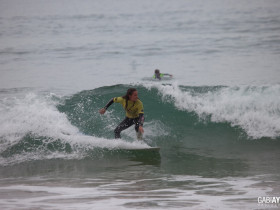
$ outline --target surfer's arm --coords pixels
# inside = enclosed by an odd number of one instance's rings
[[[114,103],[114,98],[113,98],[105,105],[104,109],[106,109],[106,111],[109,107],[110,106]]]
[[[139,126],[143,127],[144,121],[144,110],[142,102],[139,100],[140,102],[138,106],[138,121],[136,123],[137,126]]]
[[[142,133],[144,133],[143,125],[144,121],[144,113],[140,113],[139,115],[139,119],[137,123],[135,124],[139,125],[139,131]]]
[[[139,115],[139,119],[137,123],[139,126],[143,126],[144,122],[144,113],[140,113]]]
[[[105,106],[105,107],[99,110],[100,115],[101,114],[104,114],[109,107],[110,106],[114,103],[114,98],[112,98]]]
[[[166,74],[166,73],[162,75],[167,76],[173,77],[172,76],[171,74]]]

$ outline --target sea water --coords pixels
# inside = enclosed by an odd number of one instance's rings
[[[276,0],[214,0],[210,1],[184,0],[169,1],[165,0],[107,0],[101,1],[55,0],[0,0],[0,209],[225,209],[248,209],[279,208],[280,204],[259,202],[259,197],[280,197],[280,68],[280,2]],[[123,96],[129,87],[137,87],[139,97],[143,103],[145,112],[144,141],[137,141],[133,126],[122,132],[122,139],[115,140],[113,130],[124,118],[124,112],[119,104],[113,104],[102,117],[98,112],[112,97]],[[151,79],[155,69],[174,76],[158,81]],[[161,148],[159,153],[138,150],[156,146]]]

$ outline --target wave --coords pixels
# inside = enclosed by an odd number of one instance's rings
[[[194,147],[198,142],[208,144],[209,139],[214,143],[241,140],[258,140],[262,139],[271,140],[279,140],[280,134],[280,86],[246,86],[240,87],[208,86],[202,87],[180,86],[175,83],[171,84],[146,82],[137,84],[108,86],[90,90],[86,90],[67,97],[61,97],[54,94],[40,94],[32,92],[19,96],[19,94],[8,96],[6,89],[0,100],[0,165],[6,165],[35,160],[60,158],[69,159],[97,158],[102,157],[109,151],[115,151],[123,149],[146,148],[150,145],[154,146],[159,145],[167,148],[183,142],[188,147]],[[145,117],[145,136],[146,142],[135,141],[135,132],[133,128],[129,128],[122,133],[122,139],[114,140],[113,130],[124,117],[124,110],[117,104],[113,104],[105,114],[101,116],[97,111],[102,107],[113,97],[122,96],[130,86],[136,86],[139,92],[139,96],[144,105]]]
[[[195,113],[199,118],[207,123],[229,123],[233,127],[239,127],[245,132],[247,136],[253,139],[258,139],[264,137],[272,138],[274,139],[280,137],[280,98],[278,97],[280,93],[280,85],[268,86],[257,86],[229,87],[218,86],[214,87],[190,87],[174,85],[155,85],[153,84],[146,86],[150,89],[156,87],[162,96],[162,100],[171,101],[177,109]]]

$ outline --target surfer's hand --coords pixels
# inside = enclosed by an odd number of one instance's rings
[[[144,130],[142,126],[139,126],[139,132],[144,133]]]
[[[100,114],[104,114],[106,111],[106,109],[104,108],[100,109],[99,112]]]

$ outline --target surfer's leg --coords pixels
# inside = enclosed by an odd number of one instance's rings
[[[115,135],[115,138],[121,138],[121,134],[120,136],[121,131],[125,130],[126,129],[132,125],[134,124],[134,123],[133,119],[130,119],[126,117],[116,128],[114,131]]]

